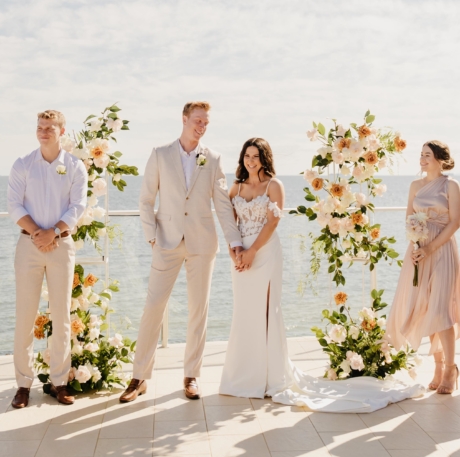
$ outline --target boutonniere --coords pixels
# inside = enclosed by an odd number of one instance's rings
[[[206,164],[207,160],[205,155],[201,153],[197,153],[196,158],[196,162],[197,166],[202,167]]]
[[[66,173],[66,167],[63,165],[58,165],[56,168],[56,172],[60,175],[65,175]]]

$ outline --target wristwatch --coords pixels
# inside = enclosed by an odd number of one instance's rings
[[[60,227],[54,226],[54,233],[55,233],[57,237],[61,238],[61,230],[58,228]]]

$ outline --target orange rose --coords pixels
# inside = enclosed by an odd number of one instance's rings
[[[314,190],[317,191],[321,190],[323,187],[323,179],[321,178],[315,178],[312,182],[311,184]]]
[[[362,225],[364,221],[363,220],[363,215],[360,213],[356,212],[352,214],[351,213],[351,218],[354,225]]]
[[[400,152],[404,150],[406,148],[407,144],[407,142],[399,137],[395,137],[394,142],[395,147],[396,151]]]
[[[37,326],[39,328],[43,328],[49,321],[48,317],[47,317],[44,315],[38,315],[35,321],[35,326]]]
[[[105,152],[101,147],[97,146],[95,148],[91,149],[90,153],[91,157],[96,158],[97,158],[101,157],[105,155]]]
[[[331,187],[330,191],[333,196],[336,197],[342,197],[344,192],[344,187],[339,184],[333,184]]]
[[[44,339],[45,337],[44,331],[43,328],[34,328],[34,337],[37,339]]]
[[[358,128],[358,132],[359,138],[364,138],[368,136],[372,133],[370,129],[367,125],[363,125]]]
[[[372,239],[378,239],[380,236],[380,229],[378,228],[374,228],[370,231],[370,235]]]
[[[85,327],[85,325],[81,320],[79,317],[71,322],[71,330],[72,336],[75,336],[79,334],[84,331]]]
[[[378,163],[379,162],[379,158],[376,152],[368,152],[363,156],[367,164],[374,165]]]
[[[337,145],[338,149],[341,151],[345,148],[349,148],[351,144],[351,139],[349,138],[341,138]]]
[[[344,305],[346,302],[348,298],[347,294],[343,292],[339,292],[334,295],[334,298],[336,305]]]
[[[75,289],[79,284],[80,286],[80,278],[78,274],[79,273],[74,273],[74,276],[72,289]]]
[[[361,327],[366,331],[368,332],[372,330],[376,327],[376,323],[375,320],[370,321],[368,320],[363,320],[362,324],[361,322]]]
[[[93,286],[98,280],[98,278],[94,276],[94,275],[90,273],[85,279],[84,282],[84,287],[86,287]]]

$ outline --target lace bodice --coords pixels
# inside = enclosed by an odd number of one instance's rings
[[[268,210],[273,211],[275,217],[281,217],[282,213],[276,202],[270,201],[267,192],[259,196],[248,202],[238,194],[231,200],[238,217],[238,227],[242,237],[246,237],[260,233],[263,227],[267,222],[267,214]]]

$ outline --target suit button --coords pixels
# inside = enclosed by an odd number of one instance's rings
[[[185,215],[186,216],[189,214],[186,212]]]

